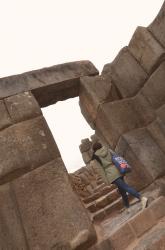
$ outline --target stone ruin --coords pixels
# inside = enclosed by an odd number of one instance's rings
[[[69,98],[79,96],[81,111],[87,121],[101,140],[126,158],[135,170],[127,178],[128,183],[141,190],[154,185],[164,184],[165,165],[165,52],[165,2],[157,17],[148,27],[138,27],[135,31],[129,45],[123,48],[112,62],[104,66],[101,75],[90,61],[73,62],[42,69],[0,79],[0,108],[1,112],[0,127],[1,162],[0,171],[0,249],[6,250],[17,249],[54,250],[68,249],[86,250],[127,249],[128,245],[139,239],[144,232],[154,226],[164,214],[164,198],[160,197],[153,202],[150,207],[125,223],[106,240],[100,243],[97,228],[92,221],[82,201],[75,191],[76,187],[71,180],[77,177],[77,187],[79,183],[79,175],[86,172],[86,179],[80,184],[81,196],[87,197],[99,185],[100,175],[91,171],[92,166],[79,170],[75,177],[68,174],[55,141],[41,112],[41,108]],[[82,145],[80,148],[85,162],[90,165],[90,154],[86,154]],[[116,191],[111,186],[108,191],[114,192],[110,199],[115,200],[117,196]],[[91,212],[97,206],[89,205]],[[114,225],[109,229],[110,233],[114,230]],[[98,201],[102,204],[106,201],[102,199]],[[127,242],[123,241],[126,237],[125,232],[127,232]],[[162,239],[159,232],[159,244]],[[156,249],[164,249],[154,245]],[[142,218],[146,222],[142,225]]]

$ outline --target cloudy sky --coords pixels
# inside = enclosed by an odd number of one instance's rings
[[[156,16],[164,1],[162,0],[79,0],[0,0],[0,31],[1,35],[0,58],[0,77],[11,75],[67,62],[79,60],[91,60],[101,73],[104,64],[111,62],[115,57],[121,48],[128,44],[137,26],[148,26]],[[78,98],[74,98],[43,109],[43,113],[47,121],[61,152],[62,157],[69,172],[73,171],[84,165],[78,147],[82,139],[90,136],[93,132],[85,121],[81,114],[78,103]]]

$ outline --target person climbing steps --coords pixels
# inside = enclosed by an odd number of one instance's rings
[[[141,202],[142,208],[143,210],[146,206],[147,208],[148,198],[146,197],[142,197],[140,193],[138,192],[132,187],[125,183],[123,174],[121,174],[119,170],[114,164],[112,161],[112,153],[115,151],[110,150],[108,147],[102,146],[102,144],[98,142],[95,142],[92,147],[93,151],[93,155],[92,160],[94,160],[94,159],[98,161],[102,167],[105,173],[107,184],[113,184],[117,186],[118,190],[122,197],[123,203],[128,212],[129,212],[129,208],[130,206],[128,196],[128,194],[133,195],[131,196],[135,197]]]

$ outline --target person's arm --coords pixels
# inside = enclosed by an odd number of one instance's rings
[[[92,159],[93,160],[97,160],[102,166],[102,163],[100,159],[97,155],[93,154]]]

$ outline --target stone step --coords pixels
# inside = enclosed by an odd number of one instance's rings
[[[86,205],[86,208],[92,213],[97,211],[100,210],[100,209],[105,207],[113,202],[118,199],[120,195],[117,190],[118,189],[115,189],[113,190],[107,194],[102,196],[98,198],[92,202]]]
[[[114,185],[110,185],[112,186],[105,186],[99,191],[94,193],[86,198],[85,197],[82,201],[86,204],[91,203],[93,201],[94,201],[104,195],[110,192],[116,188]]]
[[[107,185],[104,183],[102,183],[100,184],[93,189],[94,192],[98,192],[102,190],[102,188],[103,188]]]
[[[110,204],[109,204],[103,208],[99,210],[91,215],[91,218],[93,222],[100,221],[104,220],[106,217],[115,212],[121,209],[123,206],[122,198],[119,198],[113,202]]]
[[[165,208],[164,210],[165,204],[165,198],[164,196],[160,196],[159,198],[152,202],[150,206],[147,208],[141,211],[131,218],[124,222],[124,223],[117,227],[115,225],[115,229],[111,231],[109,231],[110,233],[107,237],[107,239],[112,247],[112,249],[119,250],[126,250],[129,246],[130,245],[139,238],[145,233],[155,226],[160,220],[162,218],[165,216]]]
[[[138,240],[136,241],[127,248],[126,250],[164,250],[165,248],[165,217],[159,221],[159,223],[146,233]]]
[[[103,178],[101,178],[97,180],[97,185],[103,184],[104,183],[102,179]]]

